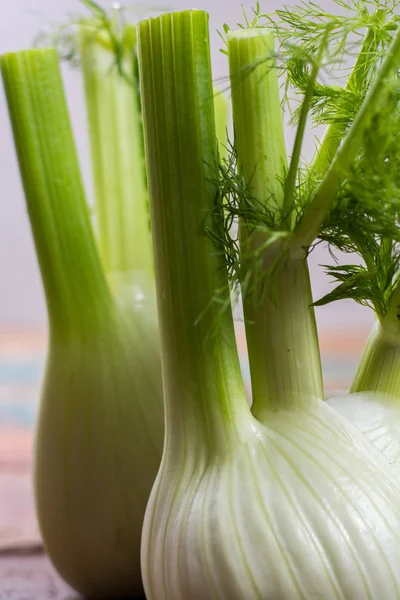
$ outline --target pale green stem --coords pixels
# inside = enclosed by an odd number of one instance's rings
[[[378,48],[379,42],[375,30],[371,27],[367,32],[364,39],[363,44],[352,72],[347,83],[347,88],[351,91],[359,91],[368,77],[372,67],[376,64],[376,58],[375,54]],[[341,143],[347,127],[346,124],[339,123],[332,123],[327,129],[320,146],[315,154],[312,163],[315,172],[323,174],[327,171]],[[383,22],[386,14],[385,10],[376,10],[374,19],[378,22]]]
[[[205,232],[205,223],[215,205],[217,188],[214,170],[217,152],[207,12],[191,10],[163,15],[140,23],[138,42],[145,139],[155,254],[155,264],[162,349],[166,418],[166,446],[184,452],[196,450],[196,440],[211,451],[223,443],[247,406],[241,377],[231,311],[221,312],[219,303],[213,302],[216,296],[223,301],[229,301],[229,291],[224,259],[215,249],[210,238]],[[185,446],[188,435],[191,443]]]
[[[351,388],[351,392],[361,392],[366,391],[388,393],[400,399],[400,334],[399,327],[395,334],[389,327],[389,331],[385,326],[385,318],[382,321],[378,320],[372,329],[358,367],[356,375]]]
[[[91,226],[58,63],[57,52],[51,49],[43,49],[8,54],[2,57],[1,68],[28,210],[45,290],[49,316],[51,334],[58,336],[72,335],[95,329],[108,317],[113,303],[106,283]]]
[[[239,156],[241,170],[251,193],[257,200],[273,210],[282,210],[284,198],[283,182],[287,168],[287,160],[277,74],[275,61],[273,57],[274,47],[274,33],[265,29],[253,29],[228,32],[228,51],[236,148]]]
[[[134,27],[126,27],[122,72],[117,68],[114,53],[106,33],[99,33],[88,26],[82,26],[81,31],[81,58],[89,129],[95,197],[95,210],[98,229],[98,243],[106,272],[125,271],[139,271],[154,275],[144,151],[142,119],[136,71],[136,35]]]
[[[304,255],[292,257],[281,244],[275,244],[264,249],[261,268],[267,272],[257,283],[258,273],[256,269],[248,290],[243,290],[244,314],[252,384],[254,414],[262,419],[267,410],[287,402],[293,402],[305,393],[322,397],[322,382],[319,350],[307,264]],[[283,205],[283,180],[287,161],[283,133],[277,73],[273,62],[264,60],[273,52],[273,34],[264,30],[231,32],[228,36],[228,52],[230,69],[235,137],[239,166],[254,197],[272,210],[279,210]],[[254,268],[254,256],[260,246],[268,241],[268,233],[255,232],[242,219],[240,225],[241,258],[244,277]]]
[[[345,127],[342,127],[336,124],[330,124],[325,132],[320,145],[314,156],[311,164],[314,170],[317,175],[324,175],[328,169],[342,141],[345,131]]]
[[[244,309],[246,321],[246,334],[250,365],[253,399],[252,411],[259,419],[268,418],[268,411],[281,406],[305,402],[311,396],[323,398],[323,389],[319,345],[314,311],[311,305],[312,296],[307,261],[296,256],[291,257],[289,249],[287,255],[283,254],[276,264],[275,270],[267,281],[262,296],[254,294],[244,298]],[[266,269],[273,264],[274,256],[270,254],[269,260],[265,262]]]
[[[344,140],[343,144],[336,154],[324,178],[315,193],[311,203],[304,213],[296,228],[296,236],[300,246],[310,246],[319,234],[320,228],[327,214],[341,184],[347,174],[349,169],[356,158],[362,144],[363,134],[368,127],[374,114],[382,102],[382,94],[387,78],[395,74],[400,64],[400,29],[388,50],[385,60],[364,100],[362,105],[351,127]]]

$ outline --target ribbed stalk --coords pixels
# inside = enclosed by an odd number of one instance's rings
[[[390,331],[386,330],[380,321],[377,321],[372,329],[368,339],[351,388],[351,392],[357,392],[368,391],[388,393],[400,399],[400,335],[396,335]]]
[[[218,89],[214,89],[214,102],[216,125],[216,131],[218,143],[218,149],[220,158],[225,158],[227,154],[228,140],[228,125],[229,103],[224,93]]]
[[[272,210],[282,209],[284,197],[283,182],[287,165],[287,158],[285,144],[277,74],[275,62],[272,56],[274,49],[274,34],[266,29],[254,29],[228,32],[228,51],[236,147],[242,172],[253,196]]]
[[[107,318],[112,302],[102,269],[91,226],[58,63],[57,52],[51,49],[44,49],[8,54],[1,59],[2,73],[31,224],[44,285],[52,334],[67,335],[97,327],[100,322]]]
[[[81,57],[89,130],[95,194],[95,207],[98,230],[98,242],[102,259],[107,272],[124,271],[143,271],[150,274],[154,272],[149,218],[148,197],[145,166],[142,119],[137,77],[136,40],[136,29],[126,25],[120,69],[116,64],[116,58],[107,33],[94,30],[84,25],[81,29]]]
[[[243,300],[253,397],[253,412],[261,420],[265,411],[285,402],[292,402],[302,394],[322,395],[322,382],[317,332],[315,322],[307,263],[304,258],[287,256],[283,247],[277,249],[268,246],[263,254],[263,267],[267,274],[245,291]],[[253,196],[271,210],[279,211],[283,205],[283,187],[282,183],[287,162],[283,132],[277,73],[273,59],[266,60],[272,53],[274,45],[273,33],[263,30],[231,32],[228,37],[228,46],[236,146],[238,154],[239,165]],[[268,234],[255,233],[242,219],[239,225],[243,271],[246,276],[249,269],[255,268],[251,258],[260,246],[268,240]],[[279,260],[279,252],[284,253]],[[257,271],[253,277],[258,278]],[[273,272],[267,272],[274,267]]]
[[[224,443],[224,434],[239,412],[247,408],[240,371],[232,319],[230,311],[220,312],[220,304],[214,301],[216,296],[223,302],[230,297],[223,257],[217,253],[205,229],[205,222],[214,207],[217,192],[214,167],[217,151],[207,13],[195,9],[163,15],[140,23],[138,42],[145,138],[155,253],[156,278],[161,335],[166,413],[166,443],[169,448],[190,436],[192,450],[196,448],[196,436],[211,449]]]

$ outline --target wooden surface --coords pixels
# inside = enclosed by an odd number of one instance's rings
[[[45,554],[39,549],[26,552],[24,551],[0,554],[0,600],[85,600],[82,596],[74,592],[57,574]],[[133,597],[129,600],[147,600],[143,597]]]
[[[77,600],[81,597],[76,594],[58,577],[46,556],[42,553],[35,553],[26,555],[19,553],[15,553],[11,555],[4,554],[0,556],[0,600]]]

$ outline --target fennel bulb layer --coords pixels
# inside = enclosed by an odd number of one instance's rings
[[[400,592],[400,494],[389,464],[359,432],[322,402],[316,400],[311,407],[271,413],[268,426],[262,425],[251,417],[241,421],[227,444],[213,458],[206,452],[169,452],[167,438],[165,454],[146,514],[143,536],[142,565],[146,592],[148,600],[291,600],[338,599],[358,600],[383,598],[387,600],[399,598]]]

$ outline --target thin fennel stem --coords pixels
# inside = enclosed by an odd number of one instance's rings
[[[235,135],[235,144],[240,157],[246,157],[246,161],[240,158],[240,168],[252,195],[270,209],[277,211],[283,208],[284,196],[282,184],[287,167],[287,159],[275,59],[273,58],[274,46],[274,33],[265,29],[252,29],[228,32],[228,51]]]
[[[5,55],[1,60],[1,68],[28,210],[44,286],[49,316],[51,334],[57,336],[73,335],[98,327],[100,322],[107,319],[112,306],[112,300],[104,275],[94,239],[87,206],[60,73],[56,51],[51,49],[19,52]]]
[[[377,49],[378,43],[374,29],[371,27],[366,34],[358,57],[352,72],[347,83],[347,88],[350,90],[358,91],[365,81],[371,69],[375,64],[375,60],[374,53]],[[346,130],[346,125],[342,124],[332,123],[327,129],[320,146],[314,156],[312,163],[313,168],[316,173],[324,174],[329,167],[340,145]],[[375,21],[382,21],[385,17],[385,10],[377,10],[375,13]]]
[[[341,147],[336,154],[322,181],[315,192],[312,201],[305,211],[295,230],[296,237],[300,246],[307,247],[311,245],[318,235],[320,228],[341,184],[358,153],[362,144],[362,136],[379,104],[382,98],[382,88],[387,78],[395,73],[400,63],[400,29],[394,38],[384,62],[363,102],[361,107]]]
[[[163,363],[166,418],[166,444],[170,451],[189,451],[184,443],[188,433],[191,437],[191,450],[206,441],[210,452],[221,445],[236,421],[236,414],[248,409],[241,377],[231,311],[221,313],[220,304],[213,300],[229,301],[229,291],[224,258],[216,252],[210,237],[205,233],[205,223],[215,205],[217,191],[215,173],[217,151],[207,12],[192,10],[167,14],[141,22],[138,27],[138,43],[145,140],[155,254],[155,268]]]
[[[296,133],[294,146],[285,187],[284,208],[289,209],[294,205],[294,195],[296,186],[298,170],[305,133],[307,121],[311,104],[314,88],[321,64],[320,63],[324,51],[326,46],[326,37],[321,46],[318,55],[313,65],[305,94],[301,108],[300,117]],[[292,225],[289,222],[289,227]]]
[[[299,400],[304,394],[322,397],[322,378],[318,342],[307,263],[303,254],[293,256],[282,242],[268,246],[263,250],[260,268],[265,272],[258,282],[258,272],[254,273],[254,253],[267,241],[270,234],[256,231],[241,218],[239,223],[242,267],[245,279],[250,271],[252,281],[248,289],[243,289],[243,303],[251,376],[253,400],[253,412],[261,421],[271,408]],[[260,57],[270,55],[273,48],[273,34],[269,32],[256,32],[245,30],[228,34],[228,53],[230,68],[235,137],[239,166],[253,195],[270,209],[278,210],[283,207],[283,191],[282,182],[287,161],[284,143],[277,74],[274,66],[261,61]],[[276,190],[275,195],[269,198],[268,189]]]
[[[125,271],[143,271],[152,277],[154,273],[144,152],[142,120],[138,84],[135,77],[136,65],[136,30],[130,26],[125,27],[124,55],[121,59],[122,73],[116,68],[114,52],[107,34],[86,25],[81,27],[80,35],[81,45],[81,57],[89,130],[95,194],[95,207],[98,229],[98,244],[106,272]]]
[[[216,131],[217,136],[219,157],[222,159],[226,157],[227,153],[228,137],[228,122],[229,106],[228,101],[224,93],[214,88],[214,105],[215,109]]]

